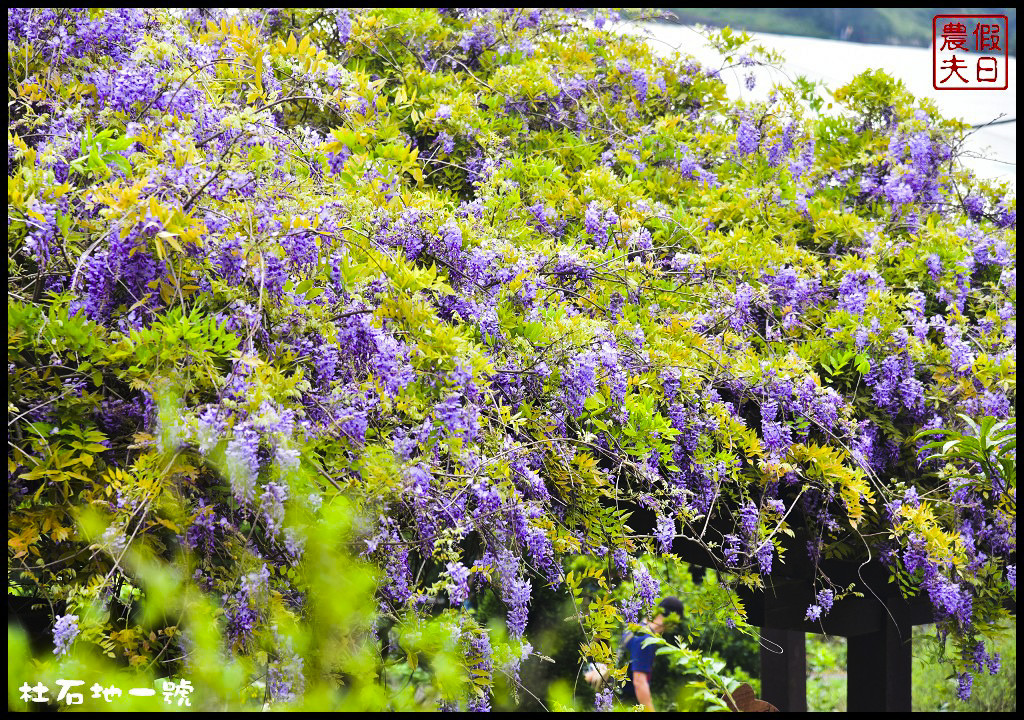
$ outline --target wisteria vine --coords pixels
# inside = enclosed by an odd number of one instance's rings
[[[1015,596],[1015,454],[1002,440],[974,456],[931,453],[927,441],[977,436],[982,418],[1015,428],[1015,194],[965,173],[956,156],[964,128],[881,73],[865,73],[835,92],[838,114],[817,115],[786,85],[761,104],[731,104],[717,72],[679,54],[667,58],[607,25],[607,15],[549,10],[133,10],[9,9],[9,47],[9,591],[67,604],[52,626],[56,656],[88,642],[136,667],[188,668],[195,637],[167,620],[159,643],[144,619],[85,612],[96,602],[109,609],[146,584],[133,557],[187,570],[180,581],[210,601],[228,653],[262,660],[267,702],[299,702],[311,685],[356,683],[287,629],[310,620],[325,601],[310,590],[326,521],[343,497],[353,513],[343,542],[354,563],[372,569],[373,622],[340,613],[377,643],[389,630],[460,658],[459,685],[434,676],[437,706],[488,710],[498,674],[517,687],[535,588],[575,589],[565,563],[578,554],[607,559],[608,594],[583,615],[592,659],[609,663],[612,619],[631,622],[657,602],[660,588],[638,557],[669,551],[680,536],[699,541],[740,584],[759,585],[785,562],[778,550],[792,536],[811,557],[883,561],[906,593],[926,593],[942,633],[955,642],[961,697],[970,695],[972,673],[999,668],[982,639]],[[475,622],[471,605],[490,593],[507,611],[504,637]],[[818,573],[808,620],[826,616],[847,592]],[[636,532],[623,508],[644,508],[657,517],[650,533]],[[440,637],[416,629],[425,618],[443,618]],[[718,35],[728,50],[747,53],[737,35]],[[738,64],[764,62],[751,50]]]

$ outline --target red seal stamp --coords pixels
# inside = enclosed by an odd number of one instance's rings
[[[1004,90],[1008,88],[1008,18],[1004,15],[985,15],[950,14],[933,16],[933,87],[938,90]]]

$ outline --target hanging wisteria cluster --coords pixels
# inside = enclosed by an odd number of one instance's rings
[[[999,668],[980,638],[1015,594],[1015,479],[1012,448],[994,443],[976,459],[934,457],[921,430],[972,434],[966,419],[1015,424],[1015,196],[962,172],[956,158],[964,130],[881,73],[866,73],[835,93],[838,115],[813,115],[793,87],[777,87],[766,103],[732,105],[717,74],[685,57],[659,58],[640,40],[615,34],[605,16],[547,10],[208,11],[12,9],[8,13],[9,587],[68,605],[52,627],[58,654],[88,642],[136,667],[190,668],[189,624],[77,610],[98,603],[109,609],[147,586],[138,557],[175,570],[184,597],[208,597],[228,655],[262,662],[267,702],[295,702],[327,680],[339,693],[368,681],[316,643],[348,632],[333,625],[318,641],[297,642],[287,628],[312,623],[322,603],[357,601],[317,596],[311,573],[324,562],[323,529],[343,498],[353,513],[342,544],[354,564],[372,569],[373,620],[348,618],[376,644],[396,632],[429,646],[419,623],[441,617],[445,629],[433,647],[459,657],[459,685],[434,666],[435,701],[446,708],[487,709],[499,673],[513,688],[527,656],[531,600],[538,586],[573,589],[566,562],[577,554],[608,558],[608,613],[584,615],[593,660],[611,663],[609,618],[633,622],[656,603],[661,588],[637,557],[670,551],[679,536],[700,541],[738,581],[756,586],[786,563],[778,550],[791,537],[815,566],[822,558],[883,561],[905,590],[929,597],[941,631],[956,642],[962,696],[970,693],[971,673]],[[504,636],[474,622],[470,606],[488,594],[507,612]],[[825,617],[847,591],[819,575],[808,620]],[[654,528],[630,528],[628,507],[654,512]],[[390,706],[386,688],[359,701]]]

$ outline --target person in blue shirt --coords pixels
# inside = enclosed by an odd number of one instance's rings
[[[654,711],[651,687],[652,673],[657,646],[653,645],[644,648],[644,643],[649,637],[662,634],[671,619],[681,620],[683,616],[683,604],[676,596],[667,596],[659,604],[657,614],[645,623],[645,632],[626,632],[623,637],[624,652],[628,653],[629,663],[626,682],[621,692],[621,698],[627,704],[641,704],[649,711]],[[677,618],[672,618],[673,613]]]
[[[645,641],[651,637],[662,634],[668,625],[679,623],[683,617],[683,604],[676,596],[667,596],[659,604],[656,614],[643,625],[644,629],[638,632],[627,631],[623,635],[620,647],[619,658],[628,657],[627,680],[620,693],[620,697],[623,702],[630,705],[640,704],[650,711],[654,710],[651,688],[651,682],[657,646],[653,645],[644,648]],[[593,665],[583,678],[597,691],[607,680],[608,668],[602,665]]]

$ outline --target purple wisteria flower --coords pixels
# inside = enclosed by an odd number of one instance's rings
[[[68,650],[79,634],[80,630],[78,626],[79,617],[76,615],[69,614],[61,616],[57,615],[53,630],[54,654],[58,656],[67,654]]]
[[[597,389],[597,358],[594,353],[589,351],[577,357],[565,372],[563,378],[563,394],[566,405],[571,415],[577,416],[583,413],[584,403]]]
[[[450,580],[448,585],[449,601],[452,606],[458,606],[468,600],[469,594],[469,587],[468,582],[471,571],[459,562],[449,562],[447,565],[447,570]]]
[[[660,591],[660,583],[658,579],[652,576],[649,570],[642,563],[636,562],[633,568],[633,578],[635,589],[635,593],[637,598],[645,609],[650,609],[657,603],[657,599]]]
[[[966,702],[972,696],[973,679],[973,675],[968,672],[957,675],[958,685],[956,693],[959,700]]]
[[[740,155],[748,155],[757,152],[761,137],[760,131],[749,119],[745,118],[740,123],[737,132],[737,149]]]
[[[278,634],[276,628],[272,628],[278,650],[278,658],[268,665],[267,690],[271,701],[282,702],[293,702],[301,697],[305,686],[305,678],[303,673],[304,659],[294,651],[291,638],[281,638]]]
[[[662,551],[666,553],[671,552],[672,543],[675,533],[675,522],[671,517],[659,515],[657,520],[655,536]]]
[[[343,45],[347,43],[349,39],[351,31],[351,16],[347,9],[341,8],[336,10],[336,24],[339,40]]]
[[[570,555],[608,559],[611,582],[630,583],[632,594],[615,594],[624,619],[637,622],[658,598],[660,576],[629,552],[670,553],[677,536],[710,519],[721,526],[723,570],[769,576],[784,538],[771,531],[785,515],[818,573],[804,617],[826,622],[841,591],[822,574],[827,547],[848,541],[856,502],[879,537],[876,558],[931,601],[938,626],[957,642],[958,694],[969,697],[974,675],[1001,665],[980,643],[993,608],[1015,590],[1016,514],[1002,501],[1013,488],[994,462],[929,457],[928,440],[948,441],[963,429],[962,417],[1015,422],[1015,193],[951,173],[959,147],[948,123],[896,93],[879,103],[844,103],[850,121],[821,130],[781,91],[756,110],[722,102],[719,73],[690,60],[663,60],[617,38],[609,12],[442,8],[446,32],[424,34],[415,14],[345,9],[318,11],[13,8],[10,12],[9,204],[11,457],[9,519],[21,539],[50,504],[92,504],[114,515],[96,546],[103,561],[125,553],[130,518],[146,509],[136,472],[168,455],[182,506],[162,560],[187,559],[189,583],[216,598],[226,653],[259,654],[271,702],[297,701],[322,658],[301,656],[273,624],[282,610],[301,614],[315,587],[304,582],[340,509],[334,488],[359,495],[359,514],[332,552],[355,550],[374,571],[367,601],[407,629],[447,599],[441,619],[470,671],[451,708],[489,710],[495,661],[515,688],[537,583],[561,592]],[[496,656],[467,603],[491,591],[505,607],[508,636]],[[65,656],[80,634],[78,616],[68,614],[53,624],[54,655]],[[65,457],[69,488],[38,487],[39,462]],[[69,559],[69,598],[99,570],[85,558]],[[652,526],[629,529],[609,508],[639,502]],[[755,90],[758,60],[740,55],[740,82]],[[168,419],[158,387],[172,380],[177,408]],[[851,479],[864,477],[874,497],[850,501]],[[855,78],[850,100],[883,80]],[[935,548],[937,531],[957,550],[948,558]],[[598,710],[613,704],[608,688],[594,700]]]
[[[824,589],[817,593],[816,602],[808,607],[806,614],[806,619],[812,621],[817,621],[831,610],[834,600],[834,594],[832,590]]]

